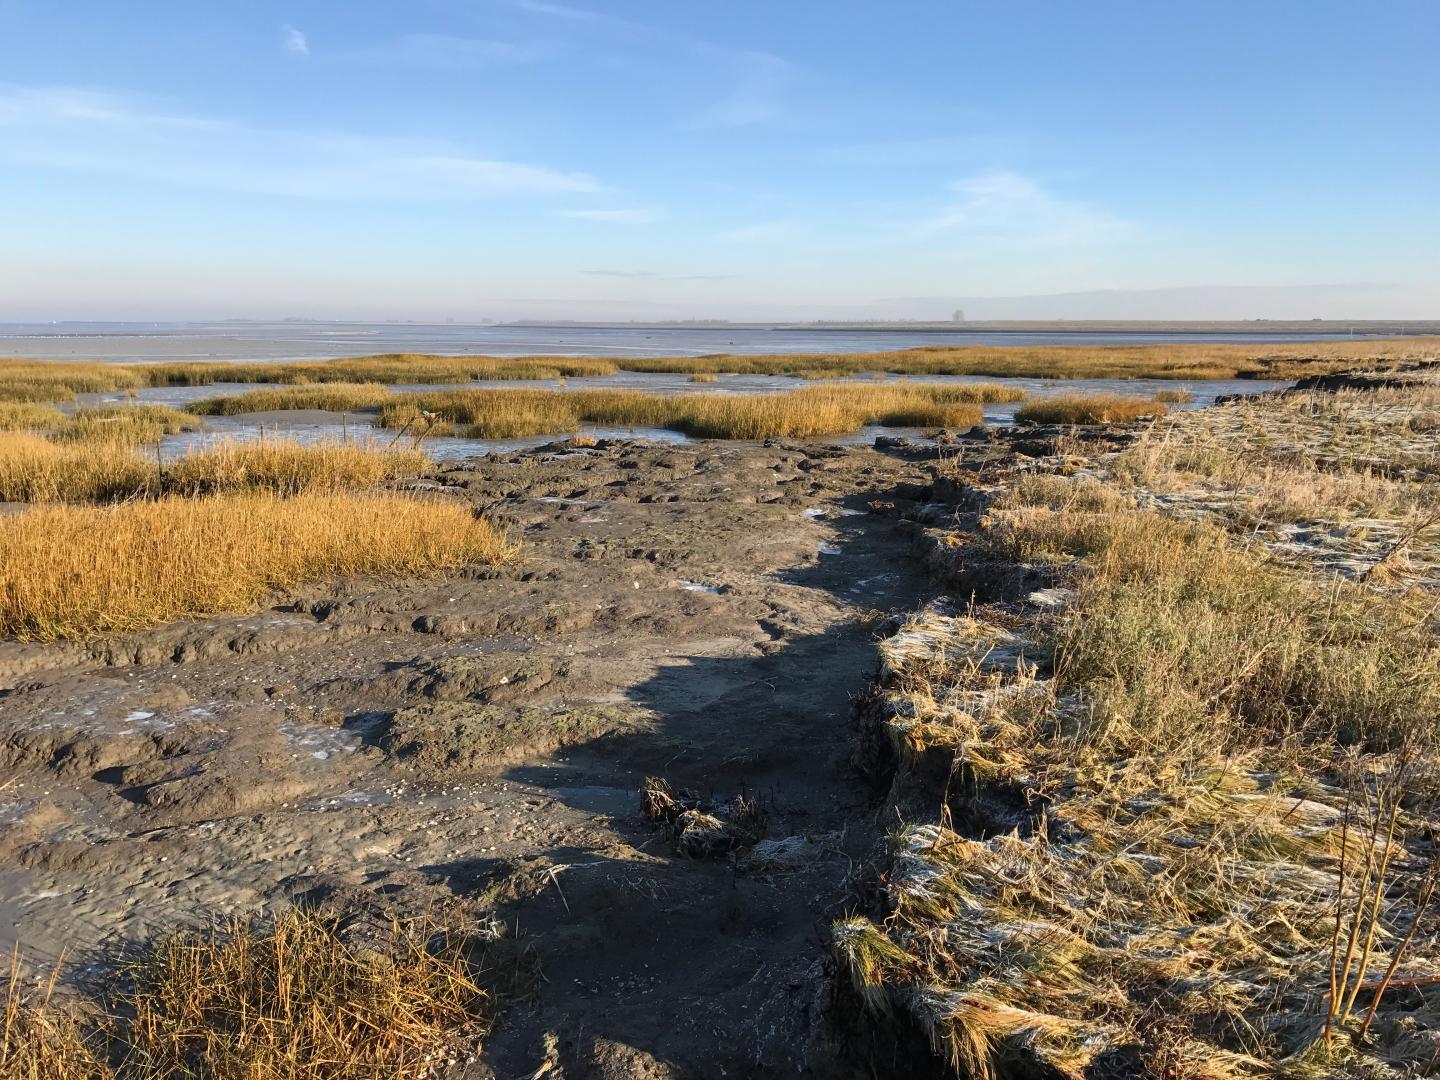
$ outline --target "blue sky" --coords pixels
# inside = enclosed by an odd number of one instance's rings
[[[1060,301],[979,299],[1104,292],[1060,304],[1102,317],[1440,317],[1440,95],[1432,69],[1440,38],[1440,3],[1426,2],[986,3],[610,3],[533,0],[187,3],[0,0],[0,320],[315,316],[345,318],[945,317],[961,302],[972,315],[1048,316]]]

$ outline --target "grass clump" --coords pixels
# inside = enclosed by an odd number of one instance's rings
[[[114,445],[98,452],[96,447],[78,443],[59,443],[40,435],[28,432],[0,432],[0,501],[32,503],[103,502],[132,497],[154,491],[158,483],[156,466],[143,460],[127,447]]]
[[[346,412],[373,409],[384,405],[394,397],[393,393],[383,384],[331,382],[312,385],[301,385],[255,390],[197,401],[187,406],[187,411],[201,416],[230,416],[258,412],[311,409],[338,412]]]
[[[281,496],[314,493],[335,493],[372,487],[402,476],[419,474],[428,462],[420,450],[337,443],[305,444],[274,440],[265,442],[229,443],[192,453],[166,467],[163,478],[166,493],[193,496],[250,491],[262,491]]]
[[[1168,411],[1168,406],[1160,401],[1113,395],[1065,395],[1046,398],[1024,404],[1015,414],[1016,420],[1022,423],[1041,424],[1085,424],[1126,423],[1162,415]]]
[[[58,410],[46,405],[0,401],[0,431],[33,431],[57,428],[65,422],[66,416]]]
[[[180,385],[206,385],[216,382],[241,382],[299,384],[324,383],[371,384],[437,383],[497,380],[547,380],[569,377],[612,375],[618,369],[612,361],[594,358],[450,356],[426,354],[396,353],[318,361],[279,363],[176,363],[136,366],[136,370],[149,386]]]
[[[448,502],[384,494],[306,494],[287,499],[260,492],[194,499],[170,497],[106,507],[37,507],[0,520],[0,635],[27,640],[83,639],[138,629],[183,618],[254,610],[267,595],[305,581],[348,574],[431,574],[475,562],[499,563],[514,557],[515,549],[496,529],[464,507]]]
[[[111,994],[102,1017],[87,1038],[82,1019],[46,998],[32,1004],[22,998],[14,971],[6,994],[6,1025],[0,1036],[0,1075],[27,1080],[257,1080],[262,1077],[295,1080],[363,1080],[423,1077],[447,1058],[474,1051],[492,1024],[496,1000],[481,983],[477,950],[463,933],[425,920],[393,924],[366,942],[350,939],[335,916],[299,908],[280,915],[267,925],[236,919],[206,932],[183,933],[161,941],[121,973],[125,989]]]
[[[195,430],[199,424],[193,416],[164,406],[132,405],[115,405],[80,409],[53,429],[52,436],[58,441],[72,443],[109,443],[137,446],[156,442],[165,435]]]
[[[0,401],[17,402],[55,402],[72,400],[80,393],[109,392],[141,388],[150,384],[140,370],[128,366],[97,363],[50,362],[3,358],[0,362]]]
[[[815,437],[853,432],[871,423],[892,426],[949,427],[973,426],[983,419],[980,402],[1019,400],[1024,392],[997,383],[888,385],[830,384],[775,394],[732,395],[724,394],[664,395],[630,391],[465,390],[398,396],[381,409],[380,424],[391,429],[415,425],[422,413],[432,413],[472,438],[500,438],[573,432],[582,424],[670,428],[699,438],[760,439],[775,437]]]
[[[1184,389],[1168,389],[1159,391],[1154,396],[1155,401],[1167,404],[1188,404],[1193,403],[1194,399],[1193,393]]]
[[[96,444],[62,441],[27,432],[0,432],[0,501],[42,504],[65,503],[103,503],[159,495],[199,496],[228,493],[265,492],[279,496],[359,490],[423,471],[427,459],[418,449],[335,443],[304,444],[288,441],[222,444],[190,453],[162,466],[136,452],[123,438]]]

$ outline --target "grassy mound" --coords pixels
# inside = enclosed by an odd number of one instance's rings
[[[84,638],[137,629],[186,617],[253,610],[267,594],[309,580],[345,574],[430,574],[473,562],[500,562],[513,557],[514,549],[499,532],[461,505],[394,495],[303,495],[284,499],[271,494],[241,494],[192,499],[170,497],[101,508],[59,506],[33,509],[0,520],[0,635],[28,640]]]
[[[1124,423],[1165,414],[1169,407],[1157,398],[1152,400],[1112,395],[1065,395],[1046,398],[1028,403],[1018,410],[1015,417],[1020,423],[1047,424],[1083,424]]]
[[[382,426],[397,428],[415,424],[422,412],[432,414],[473,438],[501,438],[535,434],[558,434],[576,430],[583,423],[620,426],[670,428],[701,438],[760,439],[775,437],[814,437],[854,432],[869,424],[926,427],[967,427],[981,422],[983,402],[1020,400],[1025,392],[998,384],[826,384],[783,393],[744,395],[700,394],[671,396],[629,391],[466,390],[398,396],[380,410]]]

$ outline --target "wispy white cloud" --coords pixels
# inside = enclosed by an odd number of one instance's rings
[[[653,223],[659,215],[655,210],[647,208],[618,208],[616,209],[575,209],[558,211],[557,215],[561,217],[603,223],[626,225],[639,225]]]
[[[285,51],[298,56],[308,56],[310,51],[306,35],[298,29],[287,24],[282,29],[282,44]]]
[[[1052,193],[1034,179],[1009,171],[988,171],[949,184],[950,202],[923,222],[920,231],[951,234],[975,240],[993,240],[1029,246],[1064,246],[1115,238],[1133,230],[1133,224],[1102,209]]]
[[[431,140],[261,128],[221,119],[178,115],[132,97],[86,89],[0,87],[0,160],[131,177],[148,181],[280,195],[320,198],[462,198],[489,195],[555,195],[599,192],[603,186],[588,173],[478,156],[452,144]]]
[[[785,95],[798,72],[794,65],[779,56],[763,51],[740,50],[689,34],[599,11],[546,0],[511,0],[514,7],[529,14],[555,22],[568,23],[592,37],[601,31],[629,44],[642,44],[671,53],[683,51],[701,60],[728,83],[729,89],[718,99],[700,108],[691,119],[691,127],[709,129],[750,127],[768,122],[781,115]]]
[[[736,55],[732,60],[736,69],[733,86],[725,96],[702,110],[694,122],[698,128],[733,128],[753,126],[771,121],[780,114],[783,96],[794,76],[794,68],[790,63],[775,55],[762,52],[744,52]]]

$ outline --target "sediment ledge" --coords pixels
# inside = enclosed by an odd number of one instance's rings
[[[1435,743],[1440,717],[1440,551],[1440,474],[1434,452],[1440,379],[1425,369],[1404,378],[1353,376],[1328,387],[1170,416],[1123,447],[1065,442],[989,477],[937,476],[933,492],[946,503],[912,516],[918,553],[954,594],[916,611],[879,644],[876,684],[859,706],[860,768],[886,791],[883,819],[903,822],[887,839],[873,909],[838,920],[832,932],[841,996],[868,1052],[904,1061],[914,1074],[968,1077],[1397,1077],[1440,1052],[1440,1016],[1429,988],[1440,953],[1434,907]]]

